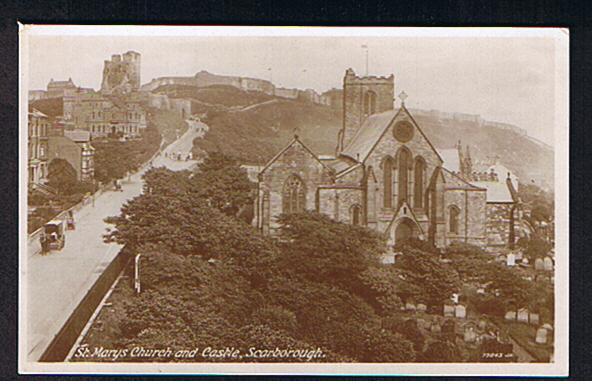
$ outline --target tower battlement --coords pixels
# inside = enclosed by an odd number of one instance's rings
[[[343,80],[343,123],[342,128],[339,133],[337,151],[339,153],[344,149],[368,116],[373,114],[380,113],[393,109],[394,95],[394,75],[386,76],[359,76],[350,68],[346,70]]]

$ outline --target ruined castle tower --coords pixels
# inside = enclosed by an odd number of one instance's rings
[[[128,51],[122,55],[116,54],[112,55],[111,60],[105,60],[104,65],[103,76],[101,88],[101,93],[112,94],[124,94],[139,90],[140,82],[141,54],[133,51]]]
[[[342,128],[339,133],[337,152],[339,153],[344,149],[368,116],[374,114],[384,112],[393,109],[394,95],[394,74],[387,77],[368,76],[358,77],[351,68],[346,71],[343,81],[343,123]]]

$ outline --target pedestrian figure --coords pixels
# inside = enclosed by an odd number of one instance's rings
[[[48,240],[46,235],[43,231],[40,235],[41,253],[41,255],[43,255],[47,254],[48,250]]]

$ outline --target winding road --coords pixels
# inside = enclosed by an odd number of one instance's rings
[[[21,332],[25,331],[23,335],[24,343],[20,344],[21,354],[28,362],[38,361],[40,357],[76,307],[101,274],[122,248],[121,245],[103,242],[102,236],[110,226],[103,221],[105,217],[118,215],[123,204],[142,193],[142,175],[149,167],[145,167],[122,182],[123,191],[108,190],[95,197],[93,203],[88,203],[75,213],[76,229],[72,231],[67,231],[65,247],[59,251],[52,251],[44,256],[40,254],[38,241],[29,240],[30,246],[25,247],[25,255],[21,255]],[[191,150],[194,138],[198,137],[197,129],[189,128],[182,136],[162,151],[187,153]],[[198,160],[182,161],[175,161],[161,154],[153,160],[152,166],[164,166],[174,171],[188,169],[196,165]]]

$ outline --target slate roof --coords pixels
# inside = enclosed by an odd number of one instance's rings
[[[487,189],[487,203],[511,203],[515,201],[512,197],[510,189],[506,183],[505,179],[502,181],[476,181],[470,182],[474,185],[483,188]]]
[[[448,170],[454,172],[460,172],[460,161],[458,153],[458,149],[453,148],[451,149],[437,149],[440,155],[443,160],[443,166]]]
[[[367,118],[343,151],[341,153],[345,155],[357,160],[359,154],[359,160],[363,162],[375,144],[381,136],[387,125],[391,123],[398,111],[390,110],[382,113],[372,115]]]

